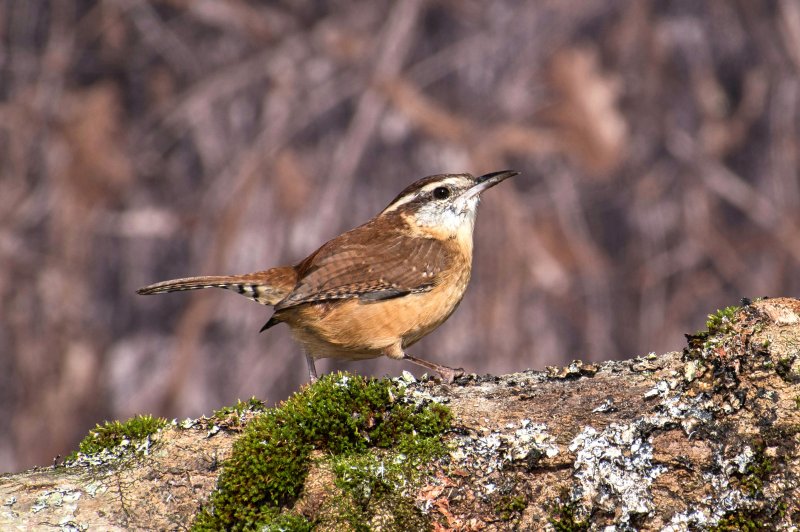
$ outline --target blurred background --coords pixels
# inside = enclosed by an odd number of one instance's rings
[[[284,325],[258,335],[271,311],[232,293],[215,290],[141,298],[134,289],[154,281],[190,275],[248,272],[297,262],[326,240],[369,219],[414,179],[440,172],[483,173],[510,168],[523,174],[486,193],[478,218],[473,283],[455,316],[409,352],[472,372],[497,374],[578,360],[599,361],[683,348],[685,334],[703,328],[706,314],[746,296],[797,296],[800,286],[800,184],[797,173],[800,106],[800,5],[797,1],[559,0],[533,2],[462,0],[357,1],[137,0],[1,0],[0,5],[0,455],[0,471],[16,471],[67,454],[94,423],[144,412],[170,417],[197,416],[254,394],[274,405],[307,381],[306,364]],[[373,375],[419,373],[414,365],[383,360],[350,364],[317,363],[320,372],[340,368]]]

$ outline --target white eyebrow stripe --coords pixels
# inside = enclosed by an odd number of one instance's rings
[[[438,187],[445,185],[458,185],[464,178],[446,178],[436,182],[430,183],[426,185],[420,189],[420,193],[424,193],[429,192]]]
[[[427,184],[421,188],[412,195],[409,195],[399,199],[382,211],[382,213],[387,213],[393,211],[402,206],[412,201],[420,196],[429,192],[443,185],[450,185],[455,186],[463,182],[464,178],[462,177],[449,177],[451,178],[446,178]]]
[[[417,197],[416,193],[415,195],[411,196],[406,196],[397,200],[392,204],[385,208],[381,213],[387,213],[395,210],[401,206],[411,201]]]

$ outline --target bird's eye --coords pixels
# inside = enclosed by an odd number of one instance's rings
[[[433,194],[434,198],[439,199],[445,199],[449,197],[450,195],[450,189],[446,187],[438,187],[433,190]]]

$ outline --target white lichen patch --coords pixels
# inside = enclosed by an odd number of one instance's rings
[[[740,452],[730,458],[726,458],[720,450],[714,454],[714,465],[710,470],[703,473],[703,481],[712,488],[713,495],[705,498],[702,507],[696,509],[694,513],[702,513],[709,525],[715,525],[725,516],[739,512],[753,510],[757,511],[763,503],[763,499],[778,499],[787,488],[786,484],[781,480],[773,479],[761,494],[748,493],[746,489],[742,489],[742,480],[752,476],[756,473],[752,469],[759,457],[753,448],[749,445],[744,445]],[[756,480],[763,482],[764,479],[751,479]],[[734,477],[736,481],[731,482]]]
[[[727,476],[723,475],[715,474],[711,472],[705,472],[702,477],[706,483],[713,488],[714,497],[707,497],[703,506],[696,509],[702,512],[707,516],[710,523],[715,524],[726,514],[737,511],[749,506],[749,497],[745,496],[741,490],[732,487]]]
[[[81,490],[65,487],[55,489],[45,490],[37,495],[35,500],[28,510],[32,513],[35,514],[46,510],[52,525],[50,528],[56,528],[63,531],[77,531],[88,530],[88,525],[80,523],[75,520],[79,500],[83,494]],[[20,510],[4,517],[18,517]],[[0,525],[4,521],[0,518]]]
[[[465,468],[474,471],[478,478],[476,493],[485,496],[492,494],[498,487],[488,477],[513,463],[520,462],[530,463],[545,458],[552,458],[560,452],[554,436],[548,432],[547,427],[544,423],[534,423],[526,418],[515,424],[510,423],[499,429],[482,427],[468,434],[456,434],[450,442],[450,460],[460,468]],[[393,380],[399,387],[407,389],[402,400],[417,405],[435,402],[444,404],[449,402],[449,398],[433,395],[428,387],[408,386],[414,382],[413,376],[404,374],[404,376]],[[491,420],[483,419],[487,427],[491,424]]]
[[[524,418],[519,424],[507,424],[504,429],[484,430],[482,434],[456,436],[452,442],[450,458],[461,467],[466,467],[480,472],[482,477],[486,477],[514,463],[526,463],[556,456],[559,452],[554,436],[549,433],[544,423],[534,423]],[[497,487],[489,480],[481,483],[483,495],[488,495],[494,492]]]
[[[18,512],[13,509],[14,505],[17,503],[17,499],[14,495],[5,499],[3,503],[4,509],[0,510],[0,523],[7,521],[16,520],[19,516]]]
[[[726,516],[759,508],[762,504],[742,486],[742,479],[753,475],[753,468],[757,455],[752,446],[744,444],[738,452],[731,457],[730,450],[724,444],[706,440],[711,445],[713,465],[702,473],[703,483],[709,488],[710,494],[693,506],[672,516],[669,523],[663,530],[670,532],[681,530],[704,529],[717,524]],[[730,413],[741,408],[741,404],[735,404],[736,398],[718,404],[708,393],[689,396],[678,391],[681,377],[686,383],[696,379],[705,370],[700,366],[689,366],[676,380],[661,380],[644,395],[648,399],[659,398],[658,403],[651,414],[634,423],[647,433],[677,425],[681,427],[688,438],[692,439],[702,427],[713,427],[716,415],[720,412]],[[761,497],[778,499],[785,484],[777,479],[772,479],[765,486]],[[610,451],[605,458],[614,461],[616,451]],[[608,490],[608,480],[602,493],[614,494],[614,490]]]
[[[136,455],[145,456],[149,455],[153,441],[150,434],[140,440],[135,441],[125,438],[116,446],[109,448],[105,448],[99,451],[91,454],[85,454],[77,451],[74,459],[65,461],[64,465],[68,467],[99,467],[111,464],[122,459],[129,458]]]
[[[755,453],[751,447],[747,444],[741,452],[731,459],[729,463],[726,466],[728,477],[735,471],[741,474],[746,474],[748,467],[753,461]]]
[[[401,377],[397,377],[392,380],[404,394],[401,401],[409,404],[413,404],[418,407],[423,406],[432,402],[443,404],[449,403],[450,399],[446,397],[432,394],[428,387],[420,386],[412,386],[417,382],[415,377],[407,371],[404,371]],[[392,394],[390,398],[391,403],[396,399]]]
[[[699,529],[704,531],[710,524],[708,516],[704,512],[697,510],[677,513],[672,517],[669,524],[661,529],[661,532],[682,532]]]
[[[94,498],[107,492],[108,488],[106,484],[99,482],[95,481],[90,483],[86,485],[84,489],[87,494]]]
[[[643,394],[645,399],[649,399],[657,397],[666,397],[670,390],[670,385],[666,380],[662,380],[657,382],[655,386]]]
[[[698,360],[690,360],[685,364],[684,371],[684,378],[687,383],[694,381],[698,377],[704,375],[704,366],[702,362]]]
[[[617,407],[615,406],[613,398],[608,397],[600,405],[592,410],[593,413],[609,413],[617,411]]]
[[[598,507],[609,512],[617,511],[617,521],[622,524],[628,524],[632,516],[649,514],[653,509],[650,487],[655,479],[665,471],[666,467],[654,465],[652,461],[653,451],[652,445],[643,433],[641,421],[625,425],[611,424],[601,432],[587,426],[572,440],[569,450],[576,453],[574,477],[577,481],[577,487],[573,497],[586,511]]]

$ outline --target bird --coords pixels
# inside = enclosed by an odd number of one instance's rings
[[[504,170],[475,177],[469,173],[439,174],[422,178],[407,186],[381,211],[369,221],[330,240],[297,264],[238,275],[210,275],[167,280],[139,288],[136,293],[145,295],[216,287],[233,291],[263,305],[272,306],[274,311],[261,331],[285,322],[305,354],[310,382],[317,381],[315,360],[323,358],[362,360],[385,356],[392,359],[409,361],[437,373],[444,382],[451,383],[464,372],[462,368],[452,368],[409,355],[406,349],[437,328],[451,316],[463,298],[471,276],[473,252],[473,234],[481,193],[520,172]]]

